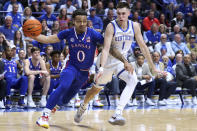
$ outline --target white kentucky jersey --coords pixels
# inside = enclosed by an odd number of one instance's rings
[[[125,30],[122,29],[118,24],[116,20],[114,20],[111,22],[114,28],[114,35],[112,39],[112,44],[114,48],[117,48],[120,53],[126,58],[128,52],[131,47],[131,45],[134,40],[134,33],[133,22],[130,20],[128,20],[127,29]],[[117,62],[117,59],[110,55],[109,55],[107,63],[109,66],[109,64],[111,65],[121,62],[118,60]]]
[[[122,29],[118,24],[116,20],[114,20],[111,22],[114,28],[114,37],[113,35],[112,43],[113,47],[117,48],[120,53],[121,51],[121,54],[127,55],[127,53],[131,47],[131,45],[134,39],[134,35],[133,22],[130,20],[128,20],[127,29],[125,30]]]

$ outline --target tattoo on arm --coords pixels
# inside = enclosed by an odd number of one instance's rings
[[[124,63],[126,61],[128,61],[126,59],[116,48],[112,47],[110,49],[110,54],[117,59]]]

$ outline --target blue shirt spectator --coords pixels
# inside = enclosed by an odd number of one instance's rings
[[[58,21],[57,20],[56,16],[52,14],[52,6],[51,5],[47,5],[46,8],[46,14],[42,15],[39,19],[41,21],[45,19],[47,22],[47,26],[51,29],[54,22],[54,21]]]
[[[181,39],[180,34],[176,34],[175,37],[175,41],[173,41],[171,45],[173,50],[175,53],[180,50],[182,50],[185,56],[185,54],[190,54],[191,53],[186,44],[182,42],[181,43]]]
[[[16,30],[17,32],[17,28],[13,26],[12,25],[12,17],[10,16],[6,16],[5,19],[5,25],[1,26],[0,28],[0,32],[4,34],[6,38],[6,39],[11,40],[15,39],[14,38],[14,34]]]
[[[13,25],[14,26],[18,28],[20,28],[22,26],[21,21],[22,21],[22,17],[20,13],[17,12],[19,7],[17,4],[13,4],[13,11],[9,12],[7,15],[7,16],[11,16],[13,21],[12,23]]]
[[[88,20],[91,20],[93,24],[93,28],[98,31],[101,32],[103,29],[103,22],[100,17],[96,16],[96,9],[95,8],[91,8],[90,11],[90,17],[89,15]]]
[[[186,1],[183,1],[185,2],[181,4],[179,8],[179,12],[180,10],[185,16],[185,18],[188,14],[189,13],[193,13],[192,6],[191,2],[190,4],[189,1],[190,0]]]
[[[19,2],[16,1],[18,0],[11,0],[7,2],[4,4],[3,10],[6,11],[10,12],[13,11],[13,4],[17,4],[18,6],[18,12],[23,12],[24,8],[22,4]]]

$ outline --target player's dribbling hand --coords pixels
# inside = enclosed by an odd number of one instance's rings
[[[103,73],[103,67],[100,67],[98,73],[97,72],[95,81],[97,84],[98,79],[100,78]]]
[[[124,64],[124,66],[125,70],[126,70],[132,74],[133,74],[134,69],[132,65],[126,61]]]

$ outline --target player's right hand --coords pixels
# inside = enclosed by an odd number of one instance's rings
[[[124,61],[124,66],[125,70],[126,70],[132,74],[133,74],[134,69],[132,65],[126,61],[125,63]]]

